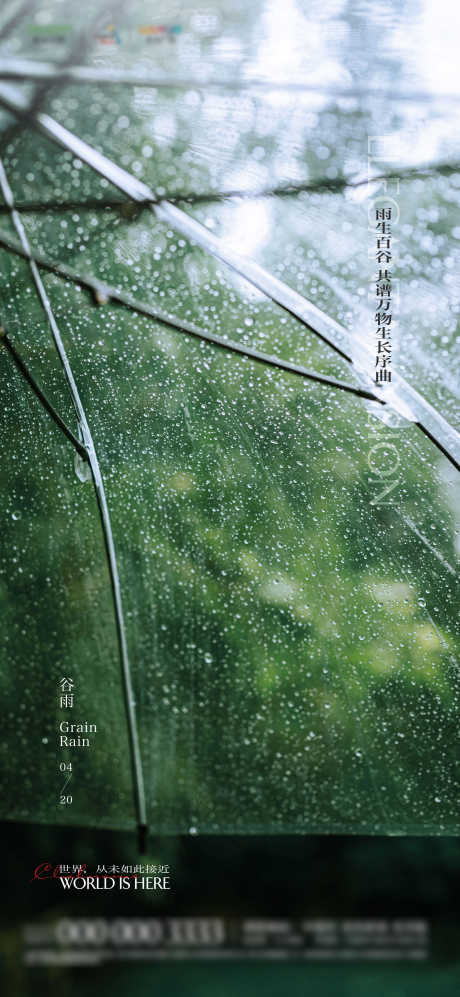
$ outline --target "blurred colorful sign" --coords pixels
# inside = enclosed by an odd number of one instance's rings
[[[76,30],[72,24],[59,24],[37,25],[28,25],[28,31],[35,43],[47,43],[52,42],[61,43]],[[143,36],[147,42],[164,40],[175,41],[176,37],[182,32],[183,28],[182,24],[138,25],[137,33]],[[122,44],[120,35],[115,24],[109,24],[99,30],[95,36],[96,41],[101,45],[110,46]]]
[[[59,42],[63,42],[74,30],[72,24],[49,24],[47,25],[28,25],[28,31],[31,36],[34,43]]]
[[[109,24],[106,29],[97,35],[97,41],[101,44],[108,45],[121,44],[119,35],[114,24]]]
[[[160,41],[166,38],[174,42],[176,36],[182,32],[182,26],[177,24],[172,25],[140,25],[138,29],[139,33],[145,36],[146,41]]]

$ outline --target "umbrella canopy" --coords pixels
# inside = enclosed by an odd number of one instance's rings
[[[458,477],[460,447],[456,361],[460,219],[460,166],[452,79],[440,77],[438,91],[423,56],[425,35],[410,57],[401,41],[415,5],[385,4],[392,25],[382,49],[380,5],[220,2],[198,14],[193,4],[157,3],[154,17],[134,2],[112,11],[83,2],[64,25],[57,4],[9,5],[0,34],[1,167],[0,262],[3,294],[1,368],[4,519],[0,556],[4,638],[1,815],[13,819],[168,832],[302,832],[458,834]],[[434,30],[427,1],[424,31]]]

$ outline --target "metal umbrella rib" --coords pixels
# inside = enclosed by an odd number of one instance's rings
[[[16,8],[0,29],[0,41],[3,41],[9,37],[14,30],[21,22],[27,14],[30,16],[37,4],[37,0],[23,0],[19,7]]]
[[[337,322],[303,296],[254,261],[236,252],[185,212],[169,202],[163,200],[149,206],[159,220],[167,222],[193,242],[201,246],[208,252],[228,265],[286,311],[298,319],[343,358],[356,367],[350,347],[342,347],[344,337],[349,338],[347,331]],[[71,152],[137,203],[156,200],[149,187],[46,114],[32,113],[26,98],[15,88],[8,85],[0,85],[0,103],[19,117],[26,120],[53,141]],[[460,471],[460,434],[412,387],[399,375],[395,385],[404,391],[409,400],[399,404],[394,392],[384,394],[385,403],[397,411],[411,411],[411,404],[417,411],[412,420],[454,466]]]
[[[11,80],[49,81],[62,80],[67,83],[148,87],[156,89],[195,90],[225,89],[232,92],[251,91],[263,93],[277,91],[296,94],[309,93],[336,99],[353,98],[361,101],[368,97],[390,98],[394,101],[420,102],[434,104],[442,101],[458,103],[458,93],[445,93],[435,94],[422,90],[397,91],[393,89],[387,92],[371,87],[366,89],[315,84],[299,80],[288,81],[256,77],[234,78],[167,76],[163,74],[118,69],[94,68],[83,65],[70,64],[63,66],[50,61],[33,60],[9,57],[0,60],[0,78]]]
[[[43,307],[64,372],[92,476],[101,522],[112,590],[114,611],[118,641],[125,708],[127,721],[133,779],[134,799],[140,846],[143,851],[147,828],[146,805],[139,740],[123,611],[117,561],[110,518],[102,476],[90,429],[61,336],[36,263],[32,256],[31,248],[20,218],[15,210],[13,195],[6,176],[2,161],[0,159],[0,188],[11,213],[11,218],[28,261],[38,297]]]

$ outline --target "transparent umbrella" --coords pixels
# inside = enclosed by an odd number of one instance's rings
[[[458,555],[458,380],[454,379],[460,224],[460,184],[455,87],[447,74],[436,90],[425,60],[412,63],[400,40],[417,4],[384,6],[389,26],[382,50],[380,6],[331,2],[319,4],[217,3],[198,14],[192,4],[159,4],[147,23],[141,4],[109,10],[83,2],[68,25],[61,21],[62,4],[9,5],[1,31],[0,100],[2,111],[0,258],[4,299],[2,310],[3,478],[5,521],[1,557],[5,633],[2,815],[15,819],[168,832],[457,833],[458,644],[456,566]],[[389,308],[378,307],[378,289],[386,286]],[[391,268],[376,256],[391,246]],[[431,5],[419,23],[431,32]],[[386,348],[392,365],[378,362]]]

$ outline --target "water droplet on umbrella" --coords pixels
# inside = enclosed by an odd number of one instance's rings
[[[91,480],[91,470],[88,461],[84,460],[77,451],[75,454],[74,462],[75,472],[79,480],[83,483],[87,482]]]

